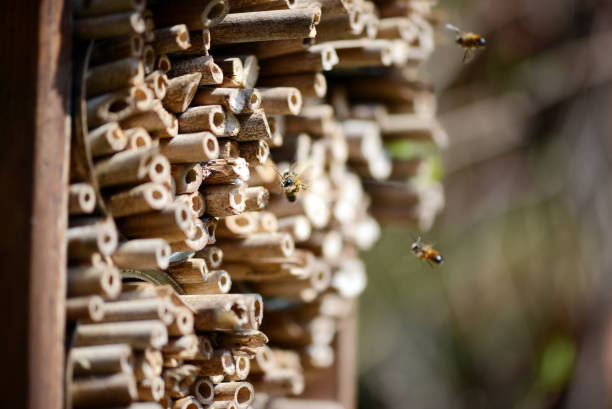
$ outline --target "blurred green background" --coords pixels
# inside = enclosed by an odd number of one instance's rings
[[[440,155],[417,147],[418,155],[430,155],[432,179],[443,175],[446,206],[430,232],[384,227],[380,242],[364,255],[370,283],[360,300],[359,347],[359,406],[367,408],[612,408],[612,213],[612,0],[443,0],[438,3],[449,21],[465,30],[485,34],[488,46],[467,64],[462,64],[462,50],[454,46],[452,33],[439,28],[437,50],[423,71],[434,84],[439,100],[439,117],[449,134],[450,146]],[[410,244],[418,234],[442,252],[446,262],[433,269],[410,255]]]

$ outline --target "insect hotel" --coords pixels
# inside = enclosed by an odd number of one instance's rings
[[[18,278],[6,279],[5,312],[16,344],[3,348],[8,403],[11,399],[34,408],[220,409],[225,408],[356,408],[356,331],[358,297],[376,271],[366,272],[358,253],[373,246],[384,223],[397,223],[426,230],[445,202],[440,184],[416,182],[424,164],[420,158],[394,158],[385,147],[391,142],[416,139],[443,148],[447,136],[436,120],[436,98],[418,67],[433,52],[436,14],[427,0],[296,0],[43,0],[38,8],[18,2],[0,27],[13,41],[5,55],[4,132],[11,137],[0,166],[5,183],[3,247],[6,272]],[[309,175],[293,172],[301,185],[291,201],[281,180],[292,165],[308,163]]]

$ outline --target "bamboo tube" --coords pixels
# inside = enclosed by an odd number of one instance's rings
[[[240,130],[240,123],[237,117],[228,110],[225,110],[225,119],[223,127],[224,131],[223,138],[233,138],[237,136]],[[234,155],[237,156],[239,155]]]
[[[128,11],[144,11],[146,4],[146,2],[142,0],[116,0],[112,1],[96,0],[91,1],[81,0],[75,0],[72,5],[72,9],[74,16],[78,18],[96,16]]]
[[[238,408],[246,408],[254,400],[254,390],[252,385],[247,382],[223,382],[214,386],[214,397],[215,401],[226,400],[234,401],[237,404]]]
[[[68,321],[75,322],[80,320],[95,321],[101,321],[104,317],[104,300],[99,296],[94,295],[90,296],[73,298],[68,298],[66,301],[66,317]]]
[[[245,142],[239,143],[237,146],[239,150],[239,156],[243,157],[250,166],[256,166],[265,164],[267,162],[270,152],[269,146],[267,142],[262,140],[256,140],[258,141]]]
[[[97,16],[82,18],[75,20],[73,24],[73,33],[77,38],[84,39],[102,39],[144,33],[145,29],[145,22],[141,13],[129,11],[127,12],[122,12]]]
[[[216,135],[224,135],[224,127],[225,115],[222,107],[218,105],[210,105],[208,106],[197,106],[191,107],[177,117],[179,124],[179,131],[182,133],[186,133],[204,131],[209,131]]]
[[[145,111],[128,117],[120,121],[122,127],[129,128],[140,126],[151,132],[159,131],[160,132],[167,131],[169,137],[176,136],[176,131],[173,131],[175,118],[173,115],[164,109],[160,100],[154,100],[149,109]]]
[[[343,247],[343,241],[341,233],[334,230],[328,231],[317,231],[313,232],[308,240],[300,244],[300,246],[311,251],[318,256],[322,256],[325,260],[332,261],[336,260],[341,256]]]
[[[234,355],[236,370],[234,374],[226,377],[225,379],[228,381],[244,381],[248,377],[250,369],[250,359],[245,356],[238,355]],[[251,354],[253,350],[249,348],[243,348],[248,350]]]
[[[137,386],[138,396],[138,400],[151,401],[160,401],[164,395],[165,389],[164,381],[161,377],[157,376],[155,377],[147,378],[140,381]]]
[[[163,72],[167,77],[167,73],[171,70],[172,66],[172,63],[169,57],[165,54],[161,54],[157,59],[155,65],[157,69],[157,70]]]
[[[316,34],[315,25],[320,21],[321,11],[319,7],[300,9],[228,14],[219,24],[211,28],[212,45],[258,41],[281,40],[300,38],[313,38]]]
[[[193,100],[193,105],[222,105],[233,113],[236,114],[253,112],[259,109],[261,102],[261,97],[259,91],[252,89],[220,88],[201,87],[198,90]]]
[[[122,92],[101,95],[87,101],[87,121],[88,127],[98,127],[108,122],[120,121],[138,112],[134,100],[130,97],[128,93]]]
[[[256,211],[264,209],[267,205],[269,200],[269,191],[265,187],[261,186],[251,187],[245,189],[245,211]]]
[[[164,185],[157,183],[145,183],[121,192],[116,193],[107,198],[106,204],[109,211],[114,217],[122,217],[142,213],[146,213],[155,210],[159,210],[172,203],[172,197],[169,191]]]
[[[125,134],[128,142],[127,149],[134,150],[142,148],[149,148],[152,144],[152,140],[150,135],[145,129],[140,127],[137,127],[126,130]]]
[[[302,215],[298,215],[294,216],[289,216],[278,219],[279,231],[291,234],[295,242],[299,243],[308,240],[312,232],[312,226],[308,218]]]
[[[227,14],[229,10],[227,2],[220,0],[210,0],[206,1],[198,0],[183,0],[168,3],[160,2],[152,7],[154,14],[156,25],[162,27],[182,23],[186,24],[190,31],[209,27],[218,24]]]
[[[272,132],[266,116],[264,110],[261,109],[249,114],[239,116],[240,125],[240,129],[238,133],[234,138],[236,140],[240,142],[262,140],[269,142],[272,137]]]
[[[141,58],[143,54],[144,42],[144,37],[140,34],[134,34],[130,36],[119,37],[95,42],[90,58],[90,66],[93,66],[103,64],[112,61],[120,60],[126,58]]]
[[[339,60],[338,55],[332,46],[321,45],[318,49],[310,49],[306,51],[298,53],[283,55],[265,60],[261,62],[261,75],[264,77],[280,75],[300,74],[327,71],[331,70],[334,66],[338,64]]]
[[[202,75],[200,72],[196,72],[175,77],[169,80],[166,95],[163,100],[163,105],[168,111],[176,113],[181,113],[187,110],[197,91]]]
[[[186,335],[193,333],[194,329],[194,316],[191,310],[185,307],[176,307],[174,310],[174,314],[175,318],[171,325],[167,328],[169,335],[173,336],[177,336]]]
[[[178,263],[174,263],[168,267],[168,273],[180,284],[186,284],[199,283],[204,281],[208,274],[208,268],[205,261],[199,258],[191,258]]]
[[[213,402],[214,394],[214,386],[210,380],[206,378],[201,377],[194,383],[192,391],[194,395],[200,404],[207,406]]]
[[[177,358],[182,360],[187,359],[193,359],[197,355],[200,345],[198,338],[195,334],[189,334],[177,337],[171,337],[166,345],[163,345],[162,352],[165,357]]]
[[[145,81],[147,85],[153,92],[156,98],[162,100],[165,96],[167,91],[168,83],[168,79],[166,75],[164,70],[159,69],[152,72],[145,77]]]
[[[245,208],[244,187],[237,185],[207,185],[202,192],[204,196],[206,205],[206,213],[211,216],[218,217],[224,217],[242,213]]]
[[[89,69],[86,76],[86,90],[88,98],[95,96],[141,84],[144,82],[144,68],[141,61],[137,58],[127,58],[115,61],[94,67]]]
[[[160,142],[160,150],[168,159],[172,163],[187,163],[202,162],[218,158],[219,148],[217,139],[210,132],[198,132],[196,133],[180,134],[174,138]]]
[[[232,302],[230,303],[236,302],[244,304],[246,308],[247,321],[242,326],[241,330],[258,329],[263,319],[263,298],[258,294],[246,294],[243,293],[239,294],[204,295],[188,295],[180,297],[188,303],[193,302],[197,304],[207,301],[215,303]],[[203,302],[203,297],[206,297]]]
[[[134,373],[137,380],[141,380],[154,377],[161,375],[163,368],[163,357],[161,351],[153,348],[147,348],[143,351],[136,351],[134,355]]]
[[[219,295],[191,295],[181,296],[181,299],[187,303],[195,312],[194,328],[199,331],[224,330],[238,328],[248,322],[248,311],[244,298],[237,298],[227,294]]]
[[[171,167],[171,173],[176,185],[176,190],[179,194],[196,192],[199,188],[202,182],[202,166],[198,163],[193,163],[189,164],[173,164]]]
[[[206,408],[208,409],[238,409],[238,407],[234,401],[216,401],[211,404]]]
[[[318,0],[314,1],[310,0],[296,0],[294,7],[303,7],[309,4],[314,3],[319,4],[321,8],[323,15],[325,19],[339,15],[345,14],[353,8],[358,6],[351,0]]]
[[[150,299],[132,300],[108,302],[104,303],[104,322],[138,321],[141,320],[158,320],[168,326],[174,319],[173,310],[173,306],[168,300],[160,298],[152,298]]]
[[[144,349],[148,347],[159,349],[167,342],[167,331],[165,325],[159,321],[136,321],[134,322],[104,323],[96,324],[84,324],[79,326],[76,330],[75,341],[75,345],[82,346],[98,345],[116,343],[125,343],[129,344],[135,349]]]
[[[384,40],[374,41],[362,41],[358,40],[356,41],[337,42],[332,43],[338,56],[339,60],[336,68],[355,68],[377,66],[389,66],[392,62],[392,52],[390,43]]]
[[[335,321],[331,317],[319,316],[308,322],[298,322],[288,318],[283,321],[267,321],[264,330],[269,337],[277,344],[294,347],[304,347],[311,344],[329,344],[335,335],[336,327]]]
[[[261,86],[276,87],[293,87],[299,90],[304,98],[321,98],[325,96],[327,92],[327,83],[324,75],[318,72],[316,73],[311,73],[288,75],[280,75],[262,78],[257,84]]]
[[[194,256],[195,257],[204,259],[207,265],[212,269],[216,269],[221,266],[223,259],[223,252],[217,247],[207,247],[195,253]]]
[[[112,267],[108,267],[101,265],[95,265],[93,266],[86,266],[72,267],[68,269],[67,293],[69,297],[76,297],[90,295],[94,294],[101,295],[109,299],[114,299],[121,293],[121,278],[118,270]]]
[[[288,234],[280,233],[256,233],[246,238],[238,240],[226,241],[217,245],[223,252],[225,261],[241,261],[245,259],[260,259],[268,257],[287,257],[294,251],[294,243],[292,239]]]
[[[318,105],[304,108],[300,114],[295,116],[289,116],[286,118],[285,129],[288,134],[292,134],[302,132],[307,132],[312,135],[325,135],[330,134],[333,130],[333,119],[334,111],[332,107],[328,105]]]
[[[199,335],[198,338],[200,346],[196,359],[199,360],[208,360],[213,357],[214,351],[212,344],[209,338],[205,336]]]
[[[72,380],[70,389],[72,406],[76,408],[87,407],[114,407],[128,404],[137,399],[138,395],[134,378],[132,374],[125,372],[120,372],[115,374],[89,378],[85,378]]]
[[[220,60],[217,60],[217,64],[223,72],[224,78],[221,87],[230,88],[244,88],[244,68],[241,59],[236,57],[227,57]]]
[[[251,54],[261,60],[278,56],[302,52],[308,49],[308,48],[315,43],[313,38],[297,38],[293,39],[251,42],[231,45],[229,48],[234,54]]]
[[[173,78],[196,72],[203,74],[198,85],[210,85],[221,84],[223,80],[223,73],[217,64],[215,64],[213,58],[210,56],[198,56],[196,57],[187,57],[173,61],[172,67],[168,74],[169,78]]]
[[[161,183],[169,177],[170,173],[170,166],[166,158],[158,154],[158,149],[153,147],[152,148],[142,149],[131,151],[120,152],[105,160],[97,162],[95,166],[98,183],[103,187],[131,184],[147,181],[157,182]]]
[[[179,203],[175,203],[157,212],[145,213],[135,216],[129,216],[119,220],[119,225],[122,232],[127,238],[163,238],[169,241],[177,241],[189,238],[189,230],[191,223],[191,212],[187,206]]]
[[[263,332],[255,330],[247,330],[247,331],[219,333],[217,335],[217,343],[227,349],[239,349],[242,347],[246,347],[256,349],[261,347],[268,343],[269,339]]]
[[[401,17],[397,17],[395,18],[386,18],[379,20],[379,25],[377,34],[377,38],[384,39],[401,39],[410,42],[414,41],[417,35],[417,28],[414,26],[409,18]]]
[[[202,409],[202,407],[195,397],[191,396],[187,396],[176,400],[173,404],[172,409]]]
[[[325,18],[318,26],[316,39],[317,43],[321,43],[340,40],[351,39],[358,37],[361,35],[365,27],[365,22],[362,11],[354,8],[347,13],[341,14],[332,18]]]
[[[257,349],[251,362],[250,374],[259,374],[271,371],[276,367],[276,363],[274,357],[274,352],[267,346],[265,345],[258,348]]]
[[[94,211],[96,203],[96,196],[93,187],[88,183],[76,183],[69,186],[69,215],[89,214]]]
[[[240,215],[229,216],[222,218],[217,226],[216,233],[217,236],[223,238],[227,238],[246,237],[256,231],[257,226],[254,218],[247,214],[238,214]],[[223,251],[218,248],[217,247],[217,251]]]
[[[156,57],[155,52],[153,48],[150,44],[146,44],[143,48],[141,60],[142,61],[145,75],[149,74],[155,70],[156,64]]]
[[[115,251],[118,241],[118,236],[116,228],[111,218],[107,219],[102,219],[98,221],[85,221],[86,224],[68,228],[66,236],[68,247],[68,258],[72,261],[84,261],[89,259],[93,253],[97,252],[105,256],[111,255]]]
[[[240,156],[240,154],[238,142],[228,139],[223,138],[219,140],[219,144],[220,148],[219,158],[222,159],[236,158]]]
[[[381,125],[381,132],[385,141],[403,139],[432,142],[440,147],[448,146],[448,136],[436,119],[424,118],[414,114],[390,114]]]
[[[258,80],[259,76],[259,70],[260,70],[257,57],[250,52],[246,55],[242,55],[237,57],[241,60],[243,69],[243,87],[249,89],[253,88]]]
[[[177,200],[185,200],[185,203],[189,206],[193,213],[195,217],[200,218],[205,212],[205,204],[203,195],[198,191],[188,194],[184,194],[177,196]]]
[[[178,51],[172,54],[178,57],[178,56],[197,55],[209,55],[209,51],[211,46],[211,41],[210,30],[207,28],[203,28],[205,29],[194,31],[190,31],[190,37],[191,47],[185,50]]]
[[[186,25],[181,24],[171,26],[155,30],[155,41],[152,43],[156,54],[171,54],[183,50],[185,50],[191,47],[189,32]]]
[[[302,105],[302,97],[300,92],[297,88],[287,87],[277,87],[273,88],[261,88],[259,89],[262,99],[262,103],[261,107],[269,114],[296,115],[300,112]]]
[[[273,233],[278,232],[278,220],[274,214],[270,212],[264,211],[258,211],[260,212],[254,213],[258,219],[257,227],[257,231],[261,233]],[[266,201],[267,204],[267,198]]]
[[[186,283],[182,286],[186,294],[224,294],[229,292],[232,283],[230,275],[225,270],[212,270],[206,276],[203,281],[192,283]]]
[[[217,218],[213,217],[205,217],[201,219],[204,223],[205,231],[207,232],[208,236],[208,243],[213,244],[217,243],[216,242],[215,231],[217,226],[218,220]]]
[[[103,125],[88,132],[87,136],[89,143],[91,153],[94,158],[114,153],[125,149],[127,143],[127,139],[117,122],[111,122]]]
[[[131,372],[133,364],[133,353],[131,347],[126,344],[119,344],[115,345],[106,345],[86,347],[72,347],[69,352],[68,365],[70,365],[74,376],[82,376],[98,374],[110,374],[120,372]]]
[[[232,355],[229,350],[215,349],[211,358],[203,361],[193,361],[197,364],[198,370],[198,376],[228,375],[231,375],[235,373],[235,363]]]
[[[248,165],[243,158],[237,157],[239,158],[217,159],[208,161],[203,167],[204,183],[208,185],[213,184],[220,184],[235,183],[241,181],[248,181],[250,175]]]
[[[296,2],[293,0],[265,0],[261,1],[253,0],[230,0],[229,3],[230,10],[234,12],[259,11],[262,10],[281,10],[293,8]]]
[[[188,364],[179,364],[178,366],[166,369],[163,374],[167,393],[174,398],[179,398],[188,395],[190,392],[191,386],[197,378],[198,373],[198,369],[196,366]]]

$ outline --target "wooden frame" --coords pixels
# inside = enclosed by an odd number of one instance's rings
[[[60,409],[63,405],[63,385],[65,314],[64,310],[66,254],[64,240],[67,221],[67,194],[70,132],[69,123],[70,51],[69,10],[64,0],[43,0],[39,1],[9,0],[3,4],[0,22],[2,56],[0,98],[1,111],[0,128],[3,144],[0,155],[0,169],[2,192],[0,203],[0,253],[3,269],[1,307],[4,314],[0,355],[4,404],[19,407]]]

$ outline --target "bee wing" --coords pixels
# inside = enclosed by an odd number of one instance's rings
[[[312,180],[312,176],[313,168],[311,164],[307,163],[308,164],[304,164],[302,170],[301,168],[298,174],[298,177],[304,186],[304,189],[308,189],[310,187]]]
[[[449,23],[447,23],[445,27],[450,30],[456,32],[458,34],[462,33],[461,32],[461,30],[457,27]]]
[[[471,48],[467,48],[464,54],[463,59],[463,63],[467,63],[468,62],[472,59],[473,55],[473,51]]]

